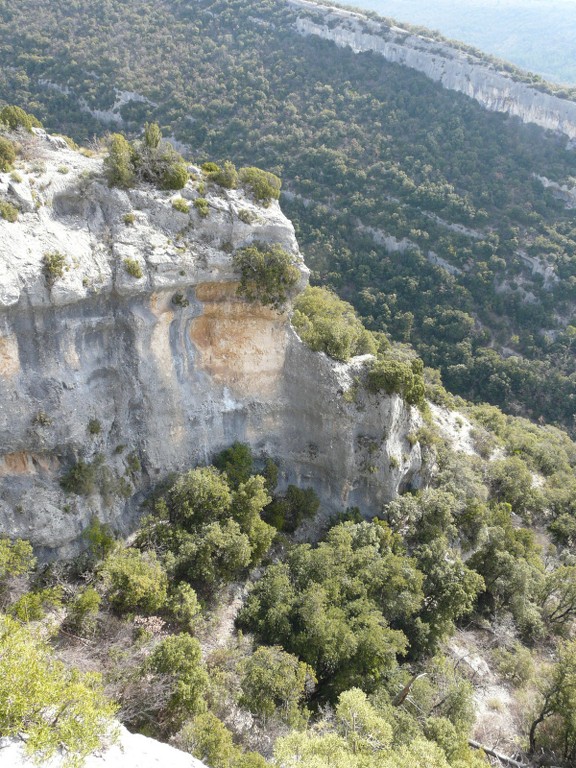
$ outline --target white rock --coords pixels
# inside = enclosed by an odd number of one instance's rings
[[[365,362],[358,358],[345,366],[307,348],[292,330],[288,316],[239,298],[232,253],[254,242],[277,244],[293,255],[303,289],[308,277],[291,224],[274,201],[267,208],[256,204],[240,190],[208,189],[209,215],[203,218],[193,209],[188,216],[172,209],[173,194],[144,185],[128,191],[109,189],[103,179],[102,160],[65,149],[55,149],[40,131],[37,149],[46,168],[39,175],[37,162],[22,172],[42,204],[13,223],[0,220],[0,532],[32,540],[41,556],[72,556],[81,544],[81,533],[94,515],[126,535],[134,528],[144,494],[160,479],[211,459],[215,453],[236,440],[250,444],[257,458],[272,457],[280,463],[280,488],[290,483],[314,487],[326,512],[357,506],[370,518],[400,490],[418,487],[422,480],[420,447],[406,439],[420,424],[418,412],[396,396],[375,396],[359,390],[355,403],[353,393]],[[95,492],[87,497],[64,493],[58,480],[80,458],[89,463],[100,455],[113,479],[123,478],[126,495]],[[47,285],[44,257],[56,251],[64,256],[65,272]],[[143,466],[126,488],[127,456],[134,452]],[[132,277],[125,269],[126,258],[139,263],[143,277]],[[103,426],[97,437],[89,434],[86,425],[94,418]]]
[[[84,768],[206,768],[205,764],[188,754],[150,738],[137,734],[132,734],[120,726],[120,740],[118,744],[99,754],[89,756],[85,762]],[[22,743],[19,739],[0,739],[0,765],[4,768],[37,768],[37,764],[25,756]],[[62,759],[58,757],[43,763],[43,768],[62,768]]]

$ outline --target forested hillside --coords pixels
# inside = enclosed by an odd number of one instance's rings
[[[441,89],[421,75],[368,54],[356,54],[314,37],[301,38],[293,28],[298,9],[278,0],[204,0],[190,4],[174,0],[122,2],[118,0],[4,0],[0,5],[0,91],[5,100],[32,108],[51,128],[84,140],[121,120],[125,129],[138,135],[145,120],[155,119],[198,160],[227,158],[272,170],[284,178],[283,207],[293,219],[316,281],[329,285],[354,304],[369,327],[413,344],[428,365],[440,368],[446,385],[453,391],[571,428],[576,398],[573,368],[574,330],[571,322],[576,282],[576,232],[565,192],[543,187],[542,177],[571,188],[576,171],[576,155],[562,138],[485,111],[469,99]]]
[[[440,30],[444,36],[469,43],[485,51],[513,62],[517,65],[560,83],[574,83],[576,79],[576,66],[573,55],[573,45],[576,28],[576,6],[569,0],[470,0],[460,4],[454,0],[438,0],[432,4],[419,0],[355,0],[354,5],[406,22],[426,26],[434,30]]]
[[[84,291],[84,307],[102,300],[102,285],[82,277],[79,268],[94,267],[99,250],[68,255],[52,249],[41,254],[37,305],[17,295],[3,315],[21,311],[27,334],[36,339],[42,326],[32,313],[48,309],[50,324],[43,338],[50,369],[46,377],[36,355],[21,375],[13,334],[2,334],[5,378],[17,377],[10,403],[10,440],[30,379],[34,408],[26,420],[26,436],[45,453],[2,453],[2,470],[17,472],[21,492],[28,458],[34,480],[51,478],[49,514],[78,529],[85,550],[67,562],[37,563],[31,543],[0,535],[0,735],[21,743],[42,764],[64,748],[63,768],[74,768],[114,735],[114,716],[132,730],[166,740],[218,768],[485,768],[483,745],[520,758],[520,765],[552,764],[570,768],[576,761],[576,446],[564,431],[452,397],[406,345],[392,345],[384,334],[365,329],[351,306],[320,286],[299,290],[298,254],[251,238],[279,193],[279,178],[256,168],[206,162],[201,167],[186,164],[152,122],[134,142],[117,133],[89,148],[44,133],[34,118],[15,106],[0,109],[0,210],[4,266],[20,265],[34,238],[17,238],[23,221],[51,240],[57,228],[67,246],[86,228],[79,210],[98,211],[96,194],[104,194],[119,226],[113,230],[102,216],[105,253],[128,237],[134,248],[117,255],[117,294],[152,270],[142,255],[165,226],[160,278],[166,280],[166,265],[185,279],[171,253],[192,253],[191,235],[204,266],[183,292],[164,282],[167,345],[199,286],[210,288],[196,317],[209,320],[205,337],[186,326],[185,381],[191,379],[205,345],[217,361],[220,338],[242,345],[231,324],[218,325],[209,307],[218,260],[233,267],[227,305],[253,333],[248,306],[261,313],[270,328],[291,303],[292,340],[312,364],[314,389],[320,389],[328,367],[340,376],[314,415],[338,431],[321,445],[307,440],[296,418],[308,395],[301,386],[293,396],[291,422],[309,459],[324,453],[338,471],[338,443],[355,443],[365,458],[352,479],[357,486],[363,473],[373,477],[371,505],[366,509],[323,501],[306,482],[316,482],[310,460],[296,485],[286,481],[287,462],[269,449],[275,416],[268,399],[250,408],[232,400],[235,381],[224,378],[225,403],[211,397],[209,428],[216,431],[215,411],[265,410],[257,455],[243,442],[205,452],[206,464],[187,458],[169,475],[147,445],[132,449],[130,424],[152,419],[151,399],[114,406],[114,382],[104,379],[105,411],[95,411],[101,371],[121,369],[137,347],[143,348],[141,389],[154,384],[151,362],[162,361],[162,380],[152,396],[170,400],[169,357],[153,357],[159,342],[141,343],[128,323],[101,343],[89,315],[87,337],[66,316],[67,304],[49,303],[70,272]],[[82,383],[89,361],[75,354],[76,346],[57,341],[75,368],[65,385],[82,396],[73,435],[49,448],[57,423],[55,377],[64,378],[47,341],[67,324],[82,348],[97,352],[98,369]],[[200,223],[216,219],[218,201],[240,198],[243,247],[227,239],[210,263],[199,245],[230,235],[230,208],[211,232]],[[419,453],[420,485],[404,484],[398,497],[377,497],[378,486],[414,452]],[[36,499],[21,493],[2,532],[10,535],[23,518],[33,531],[45,510],[40,484]],[[108,515],[115,498],[130,498],[138,505],[139,524],[128,542]],[[127,294],[139,324],[160,312],[162,284]],[[157,228],[143,240],[132,239],[148,213],[145,196],[158,198]],[[168,415],[155,425],[168,448],[183,438]],[[352,236],[326,206],[317,231]],[[100,355],[113,344],[124,348],[130,351],[113,367]],[[390,406],[386,423],[364,419],[379,405]],[[200,372],[216,394],[222,382],[206,368]],[[333,278],[352,294],[354,271]],[[49,161],[48,144],[65,154],[67,164]],[[266,355],[250,343],[247,369]],[[239,367],[228,346],[223,350],[235,377]],[[82,531],[81,510],[99,511]],[[349,440],[342,429],[345,416],[357,427]],[[176,426],[189,419],[179,399]],[[48,391],[45,410],[37,410],[43,388]],[[103,452],[111,447],[115,464],[109,467]],[[249,380],[257,390],[265,370]],[[263,325],[259,335],[277,340]],[[397,440],[382,453],[395,429]],[[323,167],[310,165],[310,179]],[[279,238],[278,220],[269,228]],[[65,182],[78,173],[80,184]]]

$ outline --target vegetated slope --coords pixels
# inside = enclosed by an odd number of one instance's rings
[[[493,743],[497,732],[500,751],[521,753],[523,764],[535,765],[541,757],[568,768],[576,756],[574,727],[576,640],[576,568],[572,554],[575,524],[551,528],[556,547],[531,524],[540,523],[555,498],[554,475],[574,468],[576,447],[563,432],[502,415],[495,407],[477,406],[459,414],[442,413],[459,430],[472,429],[473,450],[462,452],[457,441],[443,437],[430,418],[420,436],[438,460],[432,487],[385,504],[373,521],[362,521],[354,508],[315,524],[315,543],[306,543],[303,521],[316,515],[320,503],[312,490],[291,486],[279,493],[275,461],[256,462],[247,445],[236,443],[212,458],[215,466],[190,468],[157,487],[145,506],[148,513],[130,544],[115,540],[109,527],[94,519],[84,533],[89,550],[73,562],[36,573],[30,545],[0,539],[0,609],[12,618],[0,616],[0,668],[7,678],[23,671],[13,641],[34,661],[33,635],[26,626],[50,625],[61,660],[100,672],[106,693],[118,702],[120,719],[132,730],[168,740],[212,765],[233,768],[329,768],[400,768],[424,765],[434,768],[484,768],[483,754],[469,749],[469,736]],[[0,686],[0,715],[12,735],[36,725],[52,735],[42,703],[47,691],[27,686],[12,710]],[[494,696],[487,705],[502,716],[491,725],[474,719],[487,686]],[[244,602],[236,624],[249,633],[218,634],[221,614],[230,615]],[[86,746],[81,732],[72,752]]]
[[[441,31],[443,35],[466,42],[557,82],[576,83],[576,67],[573,54],[574,48],[573,43],[576,30],[576,6],[571,2],[564,0],[472,0],[461,3],[451,0],[438,0],[433,4],[420,0],[355,0],[353,5],[395,18],[402,22],[426,26]]]
[[[576,759],[576,446],[563,431],[505,415],[490,405],[468,407],[435,385],[434,398],[461,407],[461,414],[425,404],[421,362],[364,329],[350,306],[320,287],[306,289],[294,302],[293,321],[303,341],[289,333],[300,354],[286,357],[286,370],[298,372],[296,405],[305,412],[313,444],[293,414],[302,470],[295,480],[318,484],[318,454],[325,453],[333,472],[344,466],[337,444],[355,446],[362,465],[348,466],[355,486],[371,475],[370,521],[364,520],[350,495],[322,502],[311,487],[285,484],[285,435],[271,440],[278,423],[270,409],[246,432],[259,451],[237,442],[216,454],[219,414],[229,412],[240,389],[252,394],[267,372],[254,364],[282,346],[281,333],[267,347],[253,344],[254,335],[269,339],[275,322],[288,325],[276,309],[297,281],[299,259],[292,232],[272,203],[278,180],[252,168],[185,167],[154,124],[130,144],[117,133],[104,161],[47,135],[17,107],[2,110],[1,207],[5,268],[0,295],[10,314],[31,313],[51,305],[48,333],[39,318],[28,324],[36,344],[40,332],[51,378],[45,378],[42,353],[22,357],[23,370],[33,378],[34,412],[12,407],[6,440],[22,440],[20,428],[45,455],[13,454],[2,468],[23,474],[46,472],[72,449],[80,459],[62,475],[48,513],[63,513],[70,529],[79,523],[80,504],[107,497],[82,533],[89,550],[71,562],[36,570],[31,544],[0,537],[0,730],[14,739],[25,733],[27,748],[45,761],[64,744],[68,766],[98,745],[114,710],[105,697],[119,702],[119,718],[133,729],[170,739],[178,746],[221,768],[484,768],[482,752],[470,749],[469,736],[492,740],[498,724],[486,724],[486,705],[495,712],[518,714],[508,722],[503,750],[536,754],[568,768]],[[101,370],[122,369],[85,352],[111,346],[101,341],[100,321],[84,312],[87,337],[65,308],[109,295],[131,298],[141,327],[145,318],[157,327],[146,339],[126,335],[133,354],[144,350],[137,388],[152,393],[142,410],[135,396],[111,408],[115,380],[103,379]],[[165,420],[154,420],[153,398],[170,401],[178,383],[170,379],[171,360],[158,349],[173,342],[186,310],[195,315],[184,335],[197,349],[182,356],[180,381],[193,382],[196,350],[210,358],[196,379],[209,380],[210,411],[202,454]],[[96,517],[109,514],[113,496],[133,493],[143,471],[160,481],[150,491],[140,511],[147,514],[130,543],[116,541],[110,526]],[[393,470],[405,471],[413,448],[427,453],[429,487],[393,498],[378,493],[378,483]],[[28,381],[20,375],[20,355],[32,342],[3,333],[5,379],[16,382],[0,402],[21,403]],[[164,459],[147,434],[146,444],[124,455],[135,424],[156,431],[167,450],[186,448],[173,476],[160,472]],[[241,345],[222,307],[207,306],[227,283],[234,293],[225,299],[239,325],[253,335],[244,361],[229,353]],[[16,522],[31,513],[36,524],[43,500],[19,487],[18,505],[2,527],[13,535]],[[70,416],[56,414],[57,381],[72,381],[82,400],[67,402]],[[81,232],[105,233],[117,253],[82,245]],[[316,375],[308,377],[321,402],[314,404],[301,377],[307,356]],[[173,423],[198,422],[181,399]],[[36,410],[45,384],[50,385],[50,412]],[[404,433],[388,407],[393,404],[403,410]],[[23,286],[5,279],[16,263]],[[196,294],[172,293],[176,287],[196,285]],[[119,317],[121,306],[103,308],[102,315]],[[250,634],[236,634],[230,625],[241,604],[236,624]],[[260,198],[260,209],[232,187]],[[64,348],[74,380],[57,355]],[[62,337],[64,326],[73,328],[74,344]],[[271,247],[253,237],[275,234]],[[80,676],[63,663],[94,671]],[[66,252],[40,249],[61,242]],[[219,401],[217,373],[227,396]]]
[[[283,2],[260,0],[183,3],[139,0],[130,4],[86,0],[76,3],[4,0],[0,33],[0,93],[5,100],[31,106],[48,125],[82,138],[101,131],[106,119],[122,118],[125,128],[139,133],[145,120],[155,118],[189,148],[196,158],[229,157],[281,173],[287,193],[282,204],[296,224],[301,243],[317,280],[332,286],[355,305],[369,327],[413,343],[428,365],[439,367],[450,390],[572,427],[576,389],[572,365],[574,337],[570,324],[576,281],[576,237],[572,212],[564,206],[571,193],[544,184],[541,178],[572,187],[576,158],[561,138],[485,111],[469,99],[443,90],[418,74],[369,53],[358,55],[317,38],[297,36],[293,25],[299,11]]]

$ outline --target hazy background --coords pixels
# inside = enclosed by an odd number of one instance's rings
[[[348,0],[349,4],[372,10],[400,21],[423,25],[440,31],[445,36],[463,41],[541,75],[548,79],[562,83],[576,83],[576,0]]]

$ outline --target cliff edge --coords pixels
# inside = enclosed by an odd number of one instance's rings
[[[315,35],[334,42],[341,47],[349,46],[354,52],[373,51],[388,60],[421,72],[447,89],[462,93],[474,99],[487,109],[518,117],[524,122],[533,123],[547,129],[564,134],[572,141],[576,138],[576,102],[547,93],[513,77],[493,64],[469,51],[461,50],[445,42],[409,32],[405,29],[370,19],[361,13],[319,5],[309,0],[286,0],[301,13],[296,21],[296,31],[303,35]]]
[[[41,556],[69,556],[77,552],[83,531],[94,514],[124,534],[133,528],[147,491],[170,474],[210,460],[214,453],[236,440],[249,443],[257,457],[270,456],[279,462],[281,486],[291,482],[314,487],[328,512],[356,505],[368,516],[402,490],[420,484],[421,453],[413,438],[420,416],[399,397],[370,395],[355,385],[365,361],[359,357],[344,365],[306,347],[291,327],[288,315],[238,297],[232,254],[251,243],[278,244],[291,254],[305,286],[307,274],[292,227],[275,202],[263,208],[240,190],[229,190],[201,180],[200,170],[181,192],[162,192],[144,184],[126,191],[107,187],[101,159],[70,149],[63,139],[39,132],[22,138],[22,158],[16,174],[0,173],[0,198],[20,209],[17,221],[0,220],[0,532],[32,540]],[[82,480],[80,493],[65,491],[59,482],[71,469]]]

